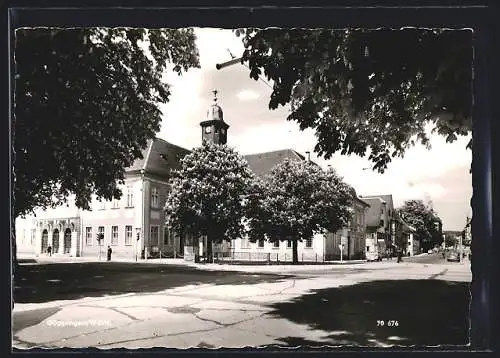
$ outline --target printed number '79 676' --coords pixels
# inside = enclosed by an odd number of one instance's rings
[[[382,320],[377,320],[377,326],[380,327],[386,326],[391,327],[397,327],[399,326],[399,322],[396,320],[390,320],[386,321]]]

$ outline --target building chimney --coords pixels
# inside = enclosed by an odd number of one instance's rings
[[[306,151],[307,159],[308,162],[310,162],[310,152],[308,151]]]

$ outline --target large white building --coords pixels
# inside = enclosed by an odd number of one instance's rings
[[[125,182],[122,188],[122,199],[109,202],[99,202],[94,199],[90,210],[80,210],[73,205],[73,200],[69,197],[69,205],[51,209],[37,211],[36,215],[16,220],[17,245],[19,254],[46,255],[49,245],[55,255],[63,255],[93,257],[105,256],[105,251],[109,245],[113,251],[113,256],[132,260],[156,257],[182,257],[192,259],[196,250],[202,256],[206,250],[202,239],[197,249],[193,247],[194,238],[171,232],[167,226],[163,209],[169,189],[170,171],[179,167],[181,159],[191,151],[158,138],[149,141],[143,153],[143,158],[136,160],[132,166],[126,169]],[[299,261],[320,261],[341,259],[341,250],[344,258],[364,258],[366,225],[365,213],[369,206],[353,192],[355,214],[349,227],[326,235],[317,235],[298,244]],[[214,252],[219,254],[222,259],[264,261],[290,261],[292,257],[292,247],[290,241],[283,241],[275,244],[265,241],[252,242],[247,238],[239,238],[214,248]],[[291,148],[276,151],[254,154],[244,156],[253,172],[258,176],[262,176],[270,172],[274,166],[286,159],[294,161],[309,160]],[[222,109],[215,101],[208,111],[206,120],[201,122],[201,139],[220,144],[226,144],[229,125],[224,122]],[[97,241],[98,233],[104,234],[103,242]]]

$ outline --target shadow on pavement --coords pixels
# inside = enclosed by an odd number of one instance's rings
[[[39,309],[16,313],[15,318],[12,323],[13,323],[12,330],[15,333],[25,328],[38,324],[43,321],[47,318],[52,316],[60,310],[60,308],[42,308],[44,309]]]
[[[29,263],[36,263],[38,262],[34,259],[26,258],[18,258],[17,261],[18,264]]]
[[[220,271],[208,271],[181,265],[175,265],[94,262],[90,263],[60,263],[33,265],[19,265],[14,292],[15,303],[39,303],[57,300],[68,300],[86,297],[96,297],[129,293],[156,292],[172,288],[196,284],[211,284],[222,285],[227,284],[240,285],[279,281],[291,276],[272,274],[251,274],[242,272]]]
[[[283,318],[299,324],[306,324],[315,329],[332,332],[325,338],[325,342],[313,342],[297,337],[285,337],[279,340],[286,346],[296,346],[301,345],[318,346],[327,344],[336,345],[377,346],[392,345],[413,346],[448,345],[467,345],[469,324],[469,282],[451,282],[436,280],[391,280],[389,281],[373,281],[350,286],[317,290],[312,293],[298,297],[290,301],[273,304],[270,316]],[[397,325],[388,326],[388,320],[398,321]],[[383,327],[377,325],[377,320],[385,323]]]

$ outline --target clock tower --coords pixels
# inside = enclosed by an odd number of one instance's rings
[[[214,98],[214,103],[210,107],[207,112],[207,116],[206,120],[200,123],[202,130],[202,141],[205,142],[205,141],[220,145],[227,143],[227,130],[230,126],[224,122],[223,117],[223,112],[221,107],[217,103],[217,96],[218,90],[213,90]]]

